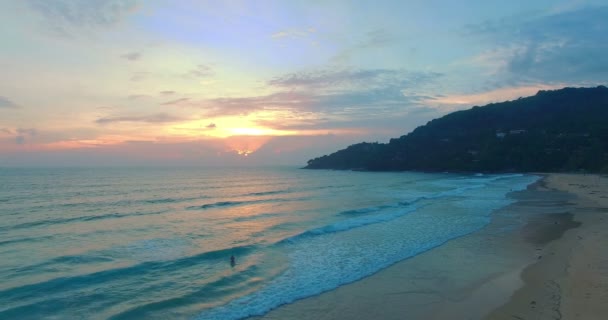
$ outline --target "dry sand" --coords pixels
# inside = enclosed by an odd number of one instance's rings
[[[442,246],[396,264],[371,276],[320,295],[277,308],[261,318],[268,319],[608,319],[608,252],[605,248],[608,243],[608,178],[592,175],[573,175],[551,174],[526,191],[511,194],[518,202],[496,212],[490,225],[478,232],[450,241]]]
[[[515,292],[508,303],[488,315],[486,319],[608,319],[608,251],[606,247],[608,243],[608,178],[595,175],[579,175],[551,174],[545,180],[546,187],[566,191],[575,195],[574,220],[581,223],[580,227],[568,231],[560,238],[550,243],[542,249],[542,260],[526,268],[522,274],[525,285]]]

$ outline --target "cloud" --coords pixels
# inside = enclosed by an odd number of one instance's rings
[[[496,58],[496,63],[502,66],[501,71],[505,81],[520,83],[540,82],[547,83],[557,83],[561,82],[587,84],[605,83],[608,72],[608,43],[605,39],[608,32],[608,6],[587,7],[569,11],[561,11],[547,15],[514,17],[467,26],[468,34],[482,39],[497,46],[496,51],[503,54]]]
[[[16,166],[53,166],[57,167],[76,166],[177,166],[181,167],[212,166],[229,166],[296,165],[303,166],[312,155],[320,155],[335,151],[336,145],[346,146],[359,141],[352,138],[333,135],[323,136],[285,137],[236,137],[224,139],[200,139],[185,141],[164,140],[144,141],[106,141],[102,140],[86,141],[73,141],[69,147],[65,146],[42,147],[32,146],[28,149],[21,147],[13,148],[11,152],[0,155],[3,165]],[[245,148],[253,150],[256,146],[261,148],[245,157],[236,152],[235,148]],[[255,140],[261,140],[269,146],[259,146],[260,142]]]
[[[270,79],[266,84],[276,92],[267,95],[236,97],[221,97],[212,99],[196,100],[189,98],[180,98],[161,103],[161,105],[187,107],[200,109],[206,117],[245,115],[257,112],[313,113],[319,115],[330,115],[343,118],[349,117],[378,118],[404,112],[408,108],[421,105],[429,96],[418,92],[425,92],[425,87],[444,75],[434,72],[414,72],[396,69],[349,69],[341,68],[291,73]]]
[[[185,77],[206,78],[214,75],[214,71],[213,70],[210,66],[202,64],[199,64],[193,69],[184,74]]]
[[[25,135],[34,136],[38,134],[38,130],[33,128],[25,129],[21,128],[17,128],[19,129],[16,129],[16,133],[21,135]]]
[[[147,97],[149,97],[149,95],[141,94],[133,94],[126,97],[130,100],[135,100]]]
[[[440,95],[423,100],[425,105],[434,107],[441,106],[443,110],[448,111],[454,109],[461,109],[463,106],[470,107],[475,105],[480,106],[490,103],[512,100],[521,97],[525,97],[533,95],[542,90],[553,90],[561,88],[565,86],[564,84],[548,85],[538,84],[540,85],[533,85],[513,87],[506,87],[478,93],[463,94]]]
[[[108,117],[100,118],[95,121],[98,124],[106,124],[120,122],[131,122],[154,123],[168,123],[181,121],[186,119],[163,113],[156,114],[143,116],[120,116]]]
[[[389,69],[330,69],[305,72],[293,73],[274,78],[268,81],[268,85],[277,87],[288,88],[322,89],[334,91],[336,90],[380,88],[392,88],[397,87],[401,88],[429,81],[441,76],[441,73],[429,72],[411,72],[403,70]]]
[[[376,48],[385,46],[390,44],[394,41],[394,37],[390,34],[384,29],[377,29],[366,32],[366,37],[360,42],[354,47],[359,49],[368,48]]]
[[[384,141],[401,135],[413,129],[423,123],[432,119],[440,114],[437,109],[425,107],[412,107],[406,112],[397,112],[393,113],[389,116],[372,117],[349,117],[343,118],[330,116],[325,118],[303,120],[295,118],[286,118],[257,120],[256,124],[270,129],[296,132],[300,135],[316,135],[329,133],[348,136],[358,136],[367,141]]]
[[[32,9],[40,15],[44,22],[46,29],[63,36],[73,36],[85,32],[89,32],[101,28],[111,27],[119,23],[137,8],[137,0],[98,0],[94,1],[52,0],[27,0],[27,2]]]
[[[163,105],[177,105],[190,101],[190,98],[181,98],[173,100],[171,100],[160,104]]]
[[[334,131],[345,128],[351,128],[360,124],[360,123],[355,124],[356,120],[348,119],[334,119],[328,118],[306,119],[299,119],[296,117],[282,117],[279,119],[260,119],[255,121],[255,124],[268,128],[285,131],[296,131],[300,132],[325,130]]]
[[[371,115],[380,117],[392,113],[401,112],[400,108],[406,108],[416,104],[426,98],[426,95],[415,93],[413,89],[420,89],[443,75],[432,72],[411,72],[402,70],[380,69],[329,69],[288,74],[272,79],[266,83],[279,91],[268,95],[244,97],[225,97],[201,101],[190,101],[189,106],[202,108],[207,116],[242,115],[257,111],[280,110],[288,110],[294,112],[313,112],[321,114],[331,114],[343,117],[350,116],[367,117]],[[165,104],[173,104],[182,103],[180,99]]]
[[[332,61],[337,62],[342,62],[349,61],[353,55],[360,51],[364,50],[375,49],[387,46],[391,44],[395,40],[393,36],[383,28],[377,29],[371,30],[363,34],[363,36],[361,39],[345,49],[331,59]]]
[[[244,115],[267,108],[290,108],[305,101],[308,97],[294,93],[279,92],[278,93],[260,96],[240,97],[225,97],[206,100],[192,103],[193,106],[197,106],[204,110],[206,115],[210,117],[236,115]]]
[[[3,109],[15,109],[19,108],[19,105],[18,105],[12,101],[5,97],[1,96],[0,97],[0,110]]]
[[[144,80],[149,77],[152,73],[144,71],[139,71],[133,73],[130,79],[131,81],[136,82]]]
[[[26,129],[22,128],[16,128],[14,134],[16,134],[15,139],[15,144],[20,145],[24,145],[27,141],[28,139],[37,135],[38,135],[38,130],[31,128]]]
[[[300,29],[290,29],[276,32],[271,35],[271,38],[276,40],[287,39],[292,38],[290,39],[302,38],[306,37],[316,32],[316,29],[311,27],[312,28]]]
[[[142,54],[138,52],[131,52],[122,55],[119,57],[126,59],[130,61],[134,61],[139,60],[142,56]]]
[[[273,33],[271,36],[271,38],[275,39],[279,39],[284,38],[290,36],[290,33],[286,31],[278,31],[280,32]]]

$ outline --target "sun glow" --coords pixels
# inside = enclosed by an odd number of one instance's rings
[[[299,132],[288,130],[278,130],[271,127],[260,125],[257,121],[256,115],[251,114],[246,116],[234,116],[220,117],[202,120],[202,119],[187,121],[175,124],[167,128],[167,133],[173,136],[177,136],[195,138],[205,137],[224,138],[235,136],[276,136],[295,135]]]
[[[111,123],[114,129],[120,131],[120,135],[95,137],[95,139],[83,140],[68,140],[56,142],[45,147],[49,149],[69,149],[110,147],[114,145],[118,148],[123,145],[135,142],[146,142],[159,145],[174,143],[179,143],[210,146],[218,155],[229,154],[246,158],[259,151],[274,138],[289,136],[314,136],[334,134],[353,134],[358,133],[353,129],[335,129],[331,130],[311,129],[300,129],[294,130],[290,128],[307,128],[306,125],[314,121],[314,119],[282,110],[265,110],[243,115],[235,115],[205,118],[203,114],[194,116],[187,120],[157,124],[142,124],[134,126],[132,122],[126,121]],[[17,146],[21,149],[34,146],[29,140],[27,146],[23,145]]]
[[[246,128],[232,128],[228,130],[235,135],[256,136],[260,136],[264,135],[271,136],[278,136],[294,134],[296,133],[291,131],[277,130],[260,127],[250,127]]]
[[[246,157],[250,154],[254,152],[255,151],[247,150],[235,150],[237,153],[238,154]]]
[[[226,138],[224,141],[226,145],[228,152],[234,152],[242,156],[246,157],[250,155],[258,150],[266,144],[272,137],[268,136],[233,136],[235,137]]]
[[[262,128],[233,128],[229,130],[236,135],[252,135],[257,136],[262,135],[271,130],[267,130]]]

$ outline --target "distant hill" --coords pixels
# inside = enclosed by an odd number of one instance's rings
[[[392,140],[387,144],[375,143],[359,143],[337,152],[307,161],[306,169],[338,169],[384,171],[418,170],[423,171],[506,172],[560,172],[565,171],[608,172],[608,88],[601,86],[594,88],[567,88],[551,91],[539,91],[535,96],[458,111],[431,121],[408,134]]]

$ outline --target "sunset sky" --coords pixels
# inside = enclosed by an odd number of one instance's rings
[[[539,90],[576,86],[606,85],[608,78],[608,8],[605,1],[547,1],[543,0],[477,1],[402,0],[392,1],[272,1],[0,0],[0,166],[161,165],[304,165],[307,160],[362,141],[383,142],[402,135],[432,119],[458,109],[535,94]]]

